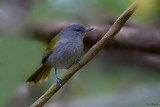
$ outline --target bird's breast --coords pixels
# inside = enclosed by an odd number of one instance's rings
[[[60,41],[59,44],[58,43],[56,47],[55,47],[53,52],[49,58],[48,61],[49,64],[56,68],[66,68],[72,65],[75,61],[75,60],[81,56],[83,52],[83,42],[79,40],[75,40],[71,41],[63,40],[65,41]]]

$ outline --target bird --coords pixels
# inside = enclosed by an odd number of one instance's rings
[[[88,28],[83,25],[79,24],[72,24],[74,25],[70,25],[65,28],[59,33],[55,36],[54,36],[49,44],[47,49],[46,49],[45,53],[42,58],[41,62],[41,66],[25,81],[28,82],[41,83],[42,81],[46,81],[48,80],[51,69],[54,68],[55,74],[55,79],[57,85],[58,83],[61,87],[62,86],[60,81],[62,79],[57,76],[57,69],[66,69],[70,68],[73,64],[78,63],[83,53],[84,47],[83,40],[87,32],[88,32],[94,29],[95,28]]]

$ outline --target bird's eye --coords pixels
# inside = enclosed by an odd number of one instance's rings
[[[78,32],[81,30],[78,28],[76,28],[75,31]]]

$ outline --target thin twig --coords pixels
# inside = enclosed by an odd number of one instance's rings
[[[137,0],[119,17],[109,30],[100,41],[95,44],[82,58],[80,62],[80,64],[76,64],[74,65],[63,74],[61,78],[62,80],[62,85],[64,85],[75,73],[90,61],[103,47],[107,44],[109,40],[119,32],[121,28],[128,19],[133,13],[136,9],[139,4],[138,0]],[[34,104],[30,106],[32,107],[41,107],[56,93],[61,87],[55,83],[38,99],[38,100],[33,103]]]

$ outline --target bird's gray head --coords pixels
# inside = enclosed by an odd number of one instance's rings
[[[92,28],[86,28],[85,26],[78,24],[73,24],[75,25],[71,25],[62,30],[61,33],[62,35],[69,36],[73,38],[75,37],[79,37],[83,39],[86,33],[94,29]]]

